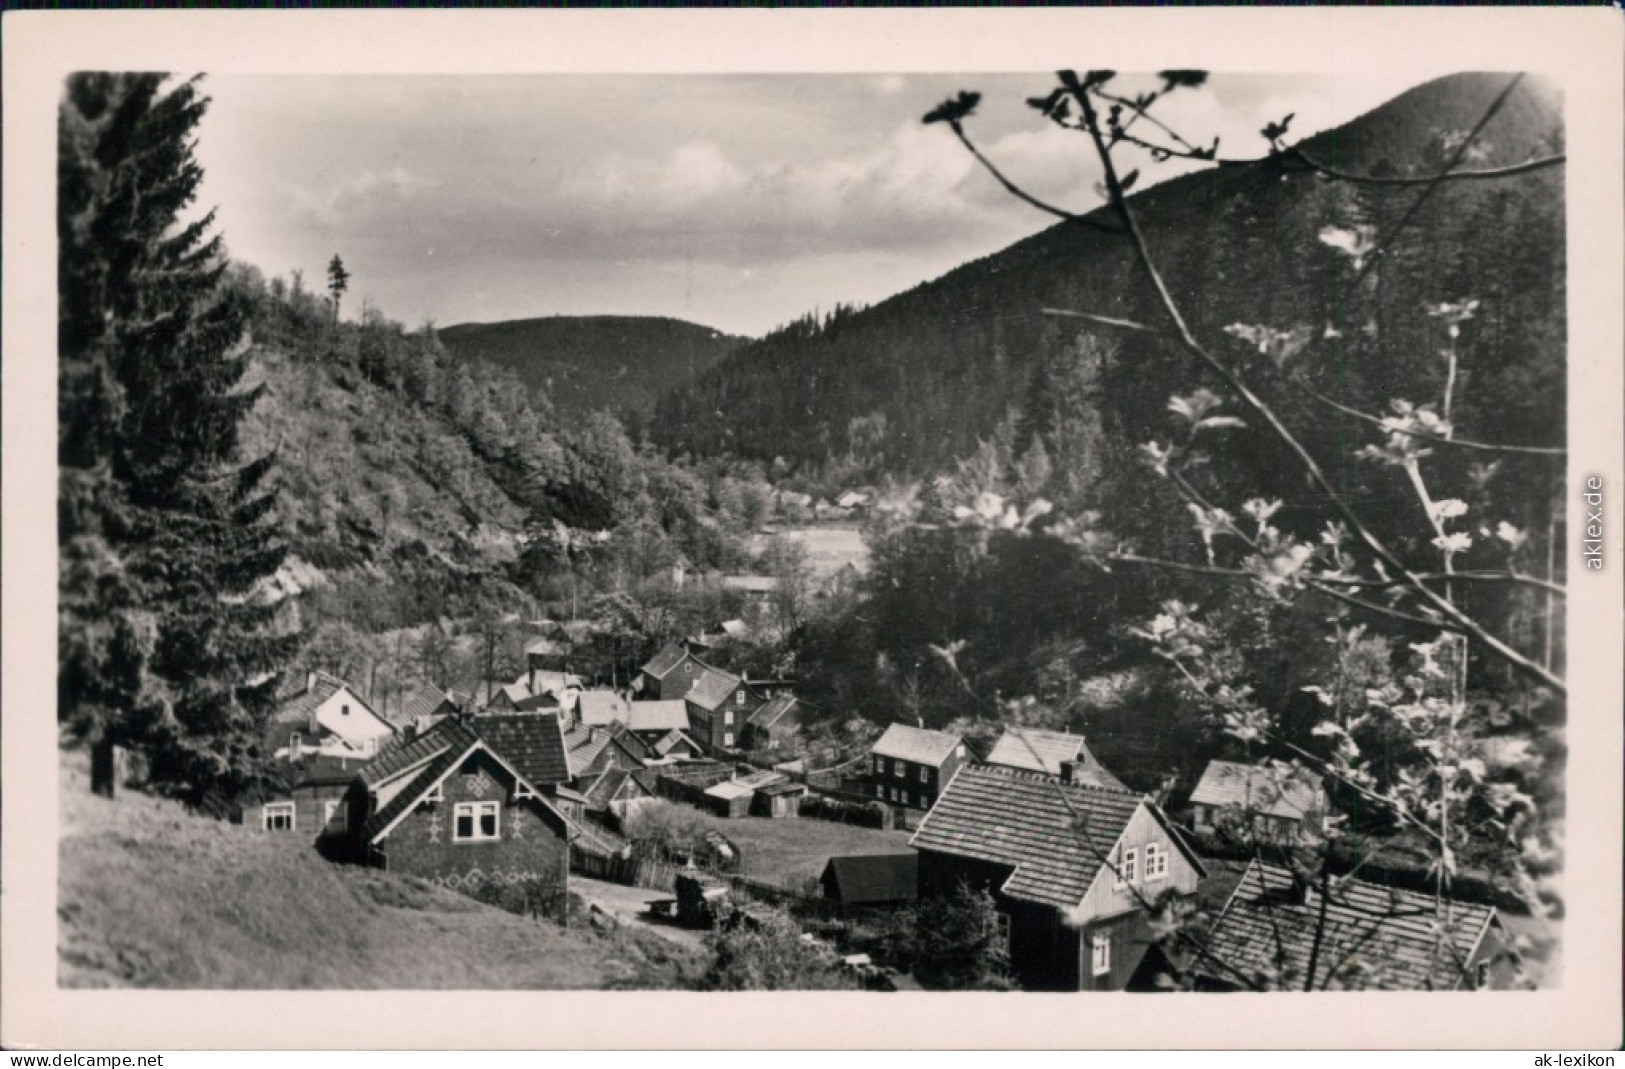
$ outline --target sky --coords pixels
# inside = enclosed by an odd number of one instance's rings
[[[197,208],[214,208],[230,254],[275,278],[302,272],[308,286],[322,287],[327,262],[340,254],[352,277],[347,309],[368,301],[407,326],[588,314],[666,315],[753,337],[815,309],[876,302],[1035,233],[1054,221],[1015,200],[972,160],[943,125],[922,125],[923,113],[962,88],[984,94],[967,131],[1007,174],[1036,194],[1075,211],[1098,205],[1099,172],[1085,135],[1055,129],[1022,102],[1054,87],[1053,73],[1025,74],[715,75],[213,76],[205,84],[213,103],[199,131],[198,155],[206,173]],[[1215,75],[1204,89],[1179,91],[1158,105],[1157,114],[1195,143],[1221,137],[1223,154],[1257,156],[1267,147],[1257,131],[1292,111],[1294,136],[1340,125],[1410,87],[1410,81],[1370,77]],[[1181,172],[1140,158],[1141,187]],[[1154,88],[1156,77],[1119,75],[1122,89]]]

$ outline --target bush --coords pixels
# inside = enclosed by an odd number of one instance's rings
[[[564,880],[554,876],[542,876],[510,882],[494,879],[484,881],[471,892],[471,896],[481,902],[520,916],[557,921],[566,921],[570,903]]]

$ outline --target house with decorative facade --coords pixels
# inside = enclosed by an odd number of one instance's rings
[[[1155,940],[1146,906],[1165,895],[1193,896],[1206,870],[1153,802],[1126,791],[1000,766],[970,765],[958,771],[908,843],[919,853],[919,898],[950,895],[958,888],[991,893],[1007,930],[1012,973],[1024,989],[1053,991],[1120,990],[1129,982]]]
[[[553,797],[557,788],[569,779],[569,766],[557,717],[546,713],[445,720],[417,739],[394,748],[367,765],[356,775],[346,796],[347,855],[363,864],[417,876],[456,889],[471,889],[488,882],[513,883],[534,881],[556,890],[561,903],[568,879],[569,842],[580,833]]]

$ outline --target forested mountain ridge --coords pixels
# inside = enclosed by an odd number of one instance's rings
[[[834,318],[819,329],[781,332],[744,347],[693,383],[663,397],[650,430],[655,440],[675,450],[735,454],[805,469],[852,457],[875,474],[929,474],[971,454],[1031,392],[1046,360],[1063,354],[1084,332],[1077,322],[1042,316],[1041,308],[1072,309],[1142,320],[1159,320],[1151,290],[1124,237],[1070,220],[860,312]],[[1449,183],[1433,192],[1375,273],[1386,349],[1426,353],[1435,346],[1422,302],[1458,299],[1465,279],[1494,278],[1497,291],[1477,294],[1494,320],[1493,360],[1477,369],[1466,403],[1495,418],[1508,441],[1538,441],[1562,406],[1561,380],[1532,331],[1562,331],[1561,286],[1546,281],[1561,271],[1561,171],[1547,170],[1510,181]],[[1334,260],[1313,236],[1327,224],[1394,226],[1416,198],[1420,187],[1344,184],[1279,161],[1188,174],[1133,196],[1151,249],[1196,332],[1210,339],[1236,321],[1280,326],[1333,321],[1342,297]],[[1466,73],[1424,84],[1343,127],[1311,137],[1302,146],[1330,165],[1357,175],[1425,175],[1440,165],[1450,145],[1474,125],[1508,77]],[[1527,78],[1475,141],[1470,167],[1508,165],[1561,148],[1561,106],[1552,91]],[[1147,367],[1124,368],[1121,352],[1114,363],[1133,399],[1113,397],[1111,416],[1121,429],[1142,428],[1158,420],[1167,392],[1146,397]],[[1376,386],[1414,393],[1432,367],[1367,367],[1350,384],[1363,395]],[[720,410],[735,414],[725,424],[699,416]],[[1093,329],[1111,345],[1123,337]],[[1515,380],[1536,389],[1503,389]],[[1103,209],[1089,218],[1110,224]]]
[[[606,408],[624,420],[648,417],[659,396],[696,378],[750,340],[670,317],[606,316],[557,316],[486,323],[468,323],[440,328],[439,335],[446,348],[458,358],[478,360],[512,371],[524,384],[547,395],[563,412],[584,413]]]

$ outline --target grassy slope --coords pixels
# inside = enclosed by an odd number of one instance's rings
[[[684,952],[653,936],[617,930],[599,931],[580,921],[570,931],[511,915],[414,879],[324,863],[302,839],[271,836],[193,816],[175,804],[129,793],[114,802],[88,795],[83,765],[65,768],[62,785],[59,896],[59,982],[65,987],[460,989],[585,989],[680,986],[697,965]]]

